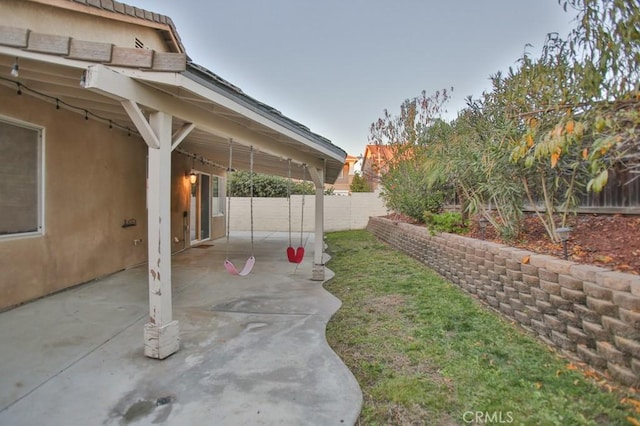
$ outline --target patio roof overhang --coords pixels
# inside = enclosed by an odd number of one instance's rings
[[[289,158],[294,163],[306,165],[306,173],[316,185],[315,228],[312,280],[324,281],[323,232],[323,185],[336,180],[344,164],[346,152],[302,125],[284,116],[276,110],[246,95],[239,89],[202,67],[188,62],[181,71],[155,71],[113,66],[4,45],[0,45],[0,84],[17,89],[17,94],[30,95],[51,103],[53,108],[62,107],[105,123],[105,130],[112,126],[128,132],[138,132],[148,146],[147,187],[149,294],[150,318],[144,329],[145,355],[162,360],[179,349],[179,325],[172,315],[170,208],[171,186],[171,152],[177,148],[189,155],[200,157],[224,169],[228,166],[230,140],[234,141],[234,168],[248,170],[253,149],[253,171],[284,176],[288,174]],[[15,60],[19,61],[19,77],[9,78]],[[303,167],[292,167],[292,177],[303,178]]]
[[[249,170],[249,147],[254,146],[254,171],[283,176],[287,175],[287,159],[325,172],[324,182],[331,183],[336,180],[344,164],[346,153],[325,138],[312,132],[301,124],[284,116],[278,111],[244,94],[240,89],[199,65],[189,62],[183,72],[152,71],[104,65],[0,45],[0,84],[17,88],[18,82],[24,88],[32,90],[32,94],[54,103],[56,99],[74,107],[69,109],[82,114],[86,111],[108,123],[112,122],[122,128],[136,129],[136,124],[122,104],[123,99],[135,102],[146,117],[153,111],[164,111],[172,116],[172,128],[176,135],[183,133],[175,147],[223,166],[228,165],[229,139],[234,141],[234,169]],[[10,71],[17,57],[21,71],[19,78],[9,78]],[[292,167],[292,177],[300,179],[304,176],[301,167]],[[84,85],[79,84],[85,71],[86,75]]]

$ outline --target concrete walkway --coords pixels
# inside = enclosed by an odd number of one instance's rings
[[[320,282],[311,281],[313,235],[307,237],[308,253],[302,265],[288,263],[285,252],[288,241],[285,233],[260,233],[255,236],[256,264],[252,273],[245,277],[231,277],[223,268],[226,249],[224,240],[214,241],[173,256],[174,317],[180,322],[181,350],[162,362],[143,356],[143,324],[148,321],[147,265],[130,269],[0,314],[0,425],[137,425],[158,424],[181,425],[329,425],[354,424],[360,411],[363,396],[352,374],[325,342],[325,325],[340,305],[340,301],[324,290]],[[251,251],[248,234],[234,234],[228,257],[240,268]],[[327,280],[333,273],[327,269]]]

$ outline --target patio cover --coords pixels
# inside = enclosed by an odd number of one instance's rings
[[[20,65],[20,80],[1,77],[0,83],[17,89],[46,101],[62,100],[78,113],[90,111],[93,118],[139,133],[148,146],[148,248],[150,321],[145,327],[145,355],[162,359],[179,349],[178,323],[172,319],[170,217],[171,171],[171,152],[177,148],[224,168],[227,164],[230,140],[234,143],[234,168],[248,170],[250,146],[254,149],[254,172],[286,176],[289,158],[295,166],[305,165],[316,189],[315,233],[313,279],[324,280],[323,247],[323,202],[324,182],[331,183],[336,180],[344,164],[346,152],[299,123],[284,116],[277,110],[248,96],[238,88],[205,68],[190,61],[185,54],[178,53],[177,69],[168,71],[159,67],[140,68],[129,64],[118,66],[63,52],[30,48],[32,40],[45,37],[24,28],[0,27],[0,74],[7,77],[17,57]],[[292,167],[293,178],[302,179],[303,167]],[[73,46],[74,38],[66,43]],[[51,39],[56,42],[60,36]]]

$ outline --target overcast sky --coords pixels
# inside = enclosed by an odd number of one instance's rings
[[[122,0],[126,3],[171,17],[191,59],[242,89],[246,94],[279,110],[285,115],[303,124],[353,155],[363,154],[371,124],[387,110],[396,115],[403,100],[417,96],[424,89],[429,94],[444,88],[454,87],[446,118],[455,118],[456,112],[464,107],[464,99],[470,95],[477,97],[489,87],[489,76],[514,65],[529,43],[535,47],[526,49],[537,58],[547,33],[558,32],[563,38],[574,25],[573,17],[563,11],[556,0],[216,0]]]

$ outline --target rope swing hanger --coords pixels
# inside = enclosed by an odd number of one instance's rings
[[[253,163],[254,151],[253,146],[250,146],[250,205],[251,239],[251,254],[241,271],[238,271],[234,264],[229,259],[229,237],[230,231],[231,207],[231,179],[227,179],[228,184],[227,203],[227,221],[226,244],[226,258],[224,262],[224,267],[231,275],[244,276],[248,275],[251,271],[255,263],[254,250],[254,230],[253,207],[254,186],[253,175]],[[229,163],[228,172],[230,173],[232,170],[233,147],[232,146],[233,142],[230,138],[229,145]]]
[[[300,239],[300,243],[297,249],[294,249],[292,245],[292,233],[291,226],[292,222],[291,205],[291,185],[292,181],[291,172],[291,159],[288,160],[288,180],[287,191],[288,199],[289,221],[289,246],[286,251],[289,262],[298,264],[302,262],[305,250],[303,244],[304,214],[304,209],[305,195],[303,190],[302,198]],[[303,182],[306,178],[306,165],[303,165]]]

